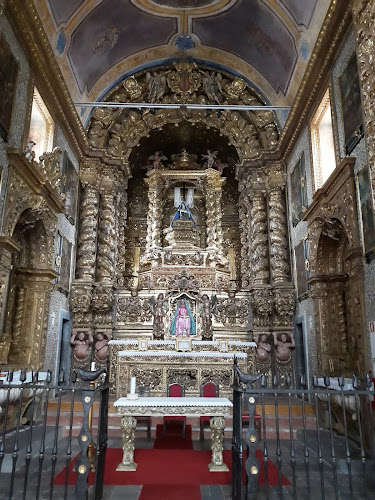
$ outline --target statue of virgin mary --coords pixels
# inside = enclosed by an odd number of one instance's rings
[[[192,313],[188,304],[185,299],[181,299],[178,304],[177,309],[170,327],[170,334],[176,336],[188,336],[196,334],[196,329],[194,319]]]

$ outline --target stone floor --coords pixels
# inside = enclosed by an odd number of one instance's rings
[[[334,441],[337,464],[337,492],[334,487],[329,434],[325,431],[320,431],[322,458],[320,463],[317,451],[316,432],[309,431],[306,435],[306,442],[303,434],[297,436],[294,445],[296,460],[296,499],[310,498],[316,500],[324,498],[321,489],[320,466],[323,470],[324,484],[324,494],[326,499],[350,499],[361,500],[365,498],[375,498],[375,464],[373,460],[367,463],[366,489],[364,484],[358,449],[353,444],[350,449],[352,460],[353,482],[353,492],[351,496],[349,488],[345,442],[341,436],[335,436]],[[7,434],[5,452],[0,477],[0,499],[8,499],[35,498],[40,464],[39,459],[42,428],[37,426],[33,429],[31,459],[26,496],[23,498],[23,491],[25,472],[25,451],[29,438],[28,430],[20,430],[18,444],[19,450],[15,468],[15,475],[13,493],[10,497],[10,491],[12,464],[16,457],[14,446],[16,439],[16,432]],[[67,438],[57,437],[57,460],[55,473],[52,474],[51,452],[55,437],[54,428],[48,427],[46,435],[46,454],[42,465],[40,499],[50,499],[50,478],[65,467]],[[105,486],[103,500],[138,500],[142,485],[130,486]],[[231,485],[201,486],[201,500],[231,500]],[[282,441],[280,448],[282,462],[281,471],[293,485],[293,474],[290,459],[290,441]],[[293,498],[293,486],[284,486],[281,493],[278,487],[268,487],[268,499],[282,498],[287,499]],[[276,464],[277,454],[276,442],[268,440],[266,445],[269,458]],[[136,448],[151,448],[154,442],[145,438],[136,438]],[[54,486],[53,500],[64,499],[64,486]],[[210,449],[210,440],[192,442],[195,449]],[[111,438],[108,442],[109,447],[121,448],[121,438]],[[78,453],[77,438],[72,439],[72,458]],[[267,498],[266,488],[262,487],[257,497],[262,500]],[[68,500],[74,498],[74,487],[69,487],[67,496]],[[226,439],[223,446],[227,449],[231,449],[231,441]],[[264,452],[264,442],[259,442],[259,449]],[[89,499],[93,497],[93,487],[89,491]],[[308,479],[310,483],[310,496],[308,496]]]

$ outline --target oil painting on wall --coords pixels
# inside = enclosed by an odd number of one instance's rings
[[[296,266],[297,288],[297,293],[300,300],[306,297],[309,287],[308,280],[310,276],[308,262],[308,241],[309,240],[305,239],[298,244],[295,248],[295,262]]]
[[[294,226],[298,224],[301,219],[302,214],[307,207],[306,190],[305,158],[303,154],[298,161],[291,175],[292,206],[292,221]]]
[[[69,221],[73,224],[75,223],[76,215],[77,202],[78,180],[78,175],[72,163],[68,157],[66,153],[64,155],[62,171],[62,192],[66,195],[65,204],[65,214]]]
[[[18,69],[18,65],[12,53],[8,44],[2,35],[0,38],[0,97],[1,95],[0,104],[0,134],[6,142],[8,136],[11,120],[12,111],[16,85]]]
[[[340,78],[340,85],[342,105],[343,120],[344,124],[345,142],[346,153],[350,154],[363,135],[363,123],[358,69],[355,53],[350,60],[346,68]]]
[[[371,181],[369,169],[367,167],[358,173],[358,186],[363,232],[363,238],[364,248],[366,255],[374,254],[375,248],[375,223],[372,199]]]

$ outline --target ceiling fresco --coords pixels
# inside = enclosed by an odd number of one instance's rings
[[[63,0],[34,0],[40,16],[74,100],[96,100],[120,79],[144,68],[160,64],[186,56],[197,61],[204,61],[240,75],[261,91],[271,103],[282,105],[292,103],[329,6],[331,0]]]

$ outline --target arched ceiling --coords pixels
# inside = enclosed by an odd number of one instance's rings
[[[63,0],[35,0],[39,14],[75,101],[96,100],[118,80],[142,68],[166,62],[181,57],[183,53],[196,60],[208,62],[236,73],[253,83],[274,104],[292,104],[331,0]]]

